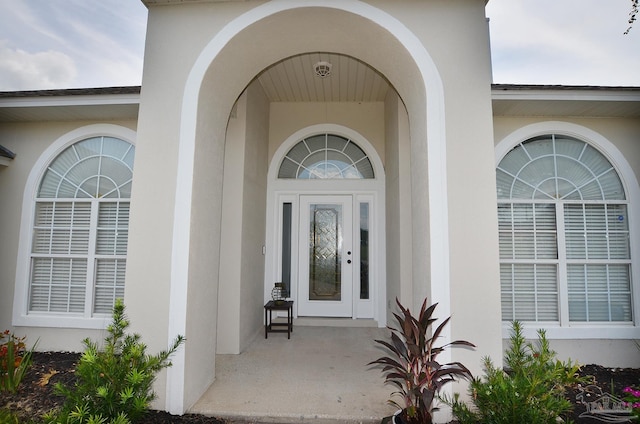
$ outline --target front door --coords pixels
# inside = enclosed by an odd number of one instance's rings
[[[305,316],[353,317],[353,275],[354,261],[352,196],[348,195],[327,196],[317,195],[315,196],[300,196],[300,215],[299,270],[298,281],[299,285],[298,308],[298,316]]]

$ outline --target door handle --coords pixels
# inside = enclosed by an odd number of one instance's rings
[[[350,259],[346,261],[348,262],[346,263],[351,264],[352,261]]]

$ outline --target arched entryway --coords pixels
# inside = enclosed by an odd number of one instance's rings
[[[251,81],[270,65],[293,55],[316,51],[330,51],[357,58],[387,77],[397,93],[385,108],[385,149],[394,160],[385,174],[393,187],[393,203],[386,197],[386,231],[399,235],[388,249],[398,253],[401,247],[405,257],[386,257],[388,291],[411,302],[418,302],[427,295],[440,303],[441,312],[446,315],[449,307],[448,270],[447,225],[444,147],[444,100],[441,80],[430,56],[410,31],[391,16],[365,3],[347,0],[328,4],[322,1],[270,2],[251,10],[225,26],[203,50],[186,82],[181,119],[172,265],[169,334],[186,334],[191,344],[175,358],[174,365],[168,372],[167,407],[171,412],[183,412],[206,388],[214,376],[217,332],[226,331],[237,335],[238,344],[251,335],[253,322],[260,314],[263,298],[247,295],[243,287],[231,293],[222,290],[221,272],[227,248],[224,242],[226,191],[233,192],[237,181],[227,178],[226,160],[232,144],[227,132],[231,116],[241,112],[234,108]],[[261,236],[243,232],[256,228],[239,226],[243,233],[241,251],[249,251],[258,258],[262,249],[255,243]],[[232,328],[220,323],[219,299],[232,309],[250,311],[231,320]],[[397,199],[403,197],[410,206],[411,220],[402,222],[403,212]],[[243,178],[251,172],[246,154],[250,149],[243,148]],[[268,108],[268,101],[248,102],[243,112],[252,113],[251,107],[259,104]],[[255,212],[242,196],[243,217]],[[401,263],[408,258],[411,273],[401,276]],[[425,274],[442,284],[430,286],[424,284]],[[399,145],[411,151],[402,160]],[[271,136],[269,128],[260,128],[258,132]],[[320,22],[324,23],[320,31],[310,31]],[[260,193],[258,177],[252,190]],[[283,38],[283,34],[304,34],[300,36]],[[256,39],[268,42],[268,48]]]

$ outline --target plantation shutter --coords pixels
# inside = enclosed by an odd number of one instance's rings
[[[94,301],[94,313],[109,313],[113,307],[116,298],[124,298],[124,282],[126,263],[129,214],[129,202],[102,202],[99,209],[96,248],[96,271]]]
[[[85,300],[87,264],[86,256],[89,250],[89,244],[91,213],[91,204],[84,202],[37,202],[32,249],[33,257],[30,309],[34,311],[83,313]]]
[[[558,321],[558,287],[557,280],[558,268],[557,261],[558,257],[556,240],[555,207],[551,204],[500,204],[498,208],[499,217],[502,301],[502,318],[506,321],[518,320],[523,321]]]
[[[607,204],[601,205],[565,205],[565,220],[568,263],[567,267],[569,306],[569,321],[587,321],[591,322],[614,321],[631,321],[631,296],[629,264],[630,258],[629,235],[627,220],[626,205]]]

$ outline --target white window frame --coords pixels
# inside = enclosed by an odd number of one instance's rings
[[[278,173],[278,179],[375,179],[375,173],[371,161],[366,153],[360,147],[357,143],[350,139],[334,133],[320,133],[305,138],[294,144],[281,161]],[[343,164],[344,168],[332,167],[333,171],[330,176],[326,176],[326,167],[330,166],[331,162],[337,160],[327,158],[331,154],[341,157],[337,161]],[[362,175],[360,171],[359,163],[363,163],[368,165],[373,173],[370,177]],[[351,156],[347,150],[351,146],[355,146],[356,151],[362,152],[364,156],[356,160]],[[295,175],[281,176],[285,161],[289,162],[294,165],[289,167],[289,172],[295,171]],[[345,142],[341,149],[329,145],[329,138],[333,139],[338,138]],[[319,147],[316,139],[321,136],[324,140],[323,147]],[[323,156],[324,160],[318,161],[317,156],[320,152]],[[318,171],[317,165],[325,166],[324,171]],[[305,153],[305,157],[299,157],[300,150]],[[297,159],[292,155],[295,148],[296,152]],[[354,171],[358,173],[358,178],[353,175]],[[350,178],[348,170],[352,172],[352,176]],[[300,176],[306,173],[306,176]]]
[[[535,137],[551,134],[570,136],[590,144],[608,159],[617,171],[623,185],[628,201],[628,216],[637,217],[640,210],[640,186],[637,178],[631,166],[619,149],[602,135],[586,127],[572,123],[560,121],[544,121],[522,127],[508,135],[495,145],[495,163],[496,167],[509,151],[522,142]],[[640,338],[640,224],[638,219],[629,219],[631,270],[631,282],[633,318],[632,323],[573,323],[569,326],[562,326],[557,323],[536,322],[524,323],[524,336],[530,338],[535,338],[537,329],[544,328],[549,339],[633,339]],[[505,339],[510,336],[511,324],[503,321],[502,334]],[[559,276],[559,291],[566,291],[566,276]],[[568,314],[561,306],[560,314]]]
[[[110,124],[92,124],[77,128],[59,137],[45,149],[34,164],[25,184],[23,200],[15,284],[12,326],[19,326],[100,329],[105,329],[111,319],[110,315],[99,316],[65,316],[52,313],[29,313],[29,304],[30,274],[32,239],[36,201],[39,186],[49,163],[72,144],[93,137],[110,137],[117,138],[130,143],[135,146],[136,134],[134,130],[122,126]]]

